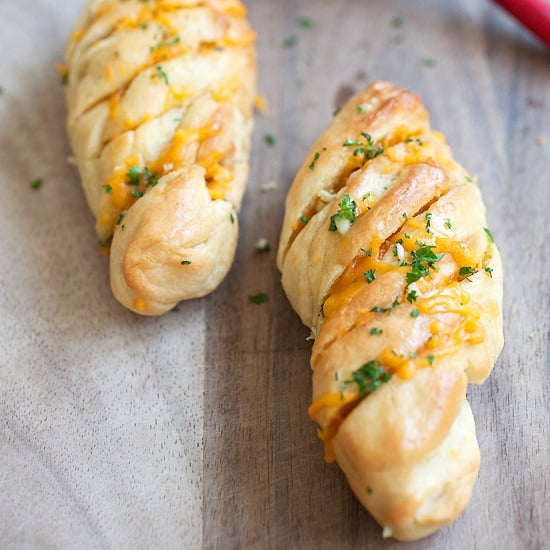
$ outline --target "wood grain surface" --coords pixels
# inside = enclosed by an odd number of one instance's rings
[[[241,213],[241,234],[236,261],[227,281],[212,295],[159,318],[141,318],[122,309],[109,293],[107,262],[100,254],[76,170],[66,162],[70,153],[64,127],[64,97],[54,65],[62,59],[64,44],[84,1],[0,0],[0,157],[2,194],[0,213],[0,547],[10,549],[239,548],[308,549],[550,549],[549,257],[550,163],[550,53],[497,7],[479,0],[332,0],[249,0],[249,12],[258,34],[261,92],[268,99],[269,111],[256,119],[250,183]],[[471,504],[456,523],[424,541],[406,544],[382,539],[380,529],[355,500],[337,466],[324,464],[321,445],[306,414],[311,389],[308,334],[284,298],[275,264],[275,252],[287,188],[310,146],[348,94],[381,77],[419,92],[431,111],[433,126],[445,132],[458,160],[479,177],[493,233],[502,253],[505,267],[505,348],[489,381],[469,390],[483,461]],[[263,255],[253,248],[262,236],[269,240],[273,251]],[[267,304],[252,304],[248,296],[262,291],[270,295]],[[44,179],[41,189],[30,188],[36,177]],[[277,182],[276,190],[262,190],[267,182]],[[273,146],[265,142],[266,133],[277,138]]]

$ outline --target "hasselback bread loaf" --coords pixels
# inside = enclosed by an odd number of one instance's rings
[[[490,372],[503,345],[502,322],[502,270],[500,256],[486,223],[485,210],[477,182],[454,160],[442,134],[430,129],[428,113],[417,95],[386,82],[376,82],[350,99],[312,148],[289,190],[278,255],[283,287],[292,306],[312,332],[313,400],[308,411],[325,446],[325,459],[338,462],[357,497],[384,529],[384,535],[406,540],[421,538],[455,519],[470,500],[480,461],[473,418],[466,396],[467,383],[482,383]]]
[[[256,83],[255,36],[247,21],[245,8],[239,0],[89,0],[66,47],[65,79],[68,113],[67,128],[89,206],[96,218],[96,228],[102,248],[110,255],[110,279],[114,296],[126,307],[141,314],[156,315],[170,310],[181,300],[202,296],[216,288],[227,273],[233,260],[238,234],[237,215],[248,175],[248,161]]]

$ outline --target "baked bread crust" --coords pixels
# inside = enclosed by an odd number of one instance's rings
[[[96,219],[96,230],[101,244],[110,255],[111,287],[116,298],[129,309],[142,314],[159,315],[173,308],[179,301],[205,295],[218,287],[232,265],[238,234],[237,217],[249,171],[248,162],[256,86],[255,35],[247,21],[245,8],[239,0],[153,0],[144,3],[138,0],[91,0],[83,11],[66,49],[67,128],[88,203]]]
[[[454,160],[442,135],[430,129],[428,114],[417,95],[386,82],[376,82],[349,100],[311,149],[288,193],[278,254],[283,286],[292,306],[312,332],[313,401],[308,411],[324,442],[327,461],[337,460],[357,497],[384,528],[384,535],[407,541],[423,537],[455,519],[469,501],[479,466],[479,453],[472,414],[466,399],[467,384],[484,382],[502,349],[502,270],[499,253],[486,226],[485,210],[479,189],[473,178]]]

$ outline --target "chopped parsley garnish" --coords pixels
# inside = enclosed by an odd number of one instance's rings
[[[30,185],[33,190],[37,190],[41,188],[43,184],[43,179],[41,178],[37,178],[33,182],[32,181]]]
[[[364,156],[363,163],[364,163],[368,160],[372,160],[384,152],[384,148],[378,147],[375,151],[374,146],[374,142],[370,134],[363,132],[361,134],[365,141],[351,139],[347,138],[343,144],[344,147],[355,147],[353,152],[353,156],[357,156],[362,155]]]
[[[266,134],[264,139],[265,139],[266,144],[270,146],[275,146],[276,144],[276,139],[274,135],[270,133],[269,133],[267,134]]]
[[[342,109],[341,107],[337,107],[334,111],[333,113],[333,117],[337,116],[341,111]]]
[[[152,186],[156,186],[157,185],[159,180],[159,176],[154,173],[147,167],[145,167],[144,170],[145,177],[146,179],[145,183],[148,185]]]
[[[416,301],[417,299],[417,292],[414,290],[410,290],[407,295],[407,301],[410,303],[412,303]]]
[[[471,183],[473,182],[473,178],[467,175],[465,177],[466,182]]]
[[[136,198],[139,198],[143,196],[143,192],[136,188],[135,188],[131,190],[131,195]]]
[[[190,265],[192,262],[189,260],[183,260],[182,262],[181,260],[181,265]]]
[[[304,16],[300,17],[299,17],[297,21],[299,26],[305,29],[309,29],[314,27],[314,25],[313,21],[310,17]]]
[[[459,269],[459,276],[471,282],[470,276],[475,274],[476,271],[470,266],[464,266]]]
[[[249,299],[252,303],[259,304],[264,303],[268,301],[268,295],[265,293],[257,293],[259,294],[251,295],[250,294]]]
[[[150,50],[153,51],[162,48],[172,46],[178,44],[181,40],[179,36],[177,36],[171,39],[167,40],[166,40],[155,45],[150,47]]]
[[[295,36],[289,36],[284,40],[282,44],[284,48],[290,48],[296,45],[298,41],[298,38]]]
[[[428,245],[421,245],[417,250],[411,252],[412,261],[410,265],[411,271],[406,274],[406,279],[407,285],[409,285],[429,275],[429,269],[436,269],[434,264],[439,261],[444,257],[444,253],[438,254],[434,253],[433,250],[436,246]]]
[[[383,334],[383,330],[376,327],[374,327],[370,329],[370,334],[373,335],[379,335]]]
[[[304,224],[308,223],[308,221],[309,221],[307,216],[301,216],[298,220]]]
[[[452,226],[451,222],[449,218],[446,218],[444,224],[449,230],[450,228],[451,230]]]
[[[107,194],[111,194],[112,192],[112,186],[110,184],[106,184],[105,187],[105,193]]]
[[[362,104],[359,104],[356,106],[358,113],[366,113],[368,110],[367,106],[366,106]]]
[[[417,318],[419,316],[419,312],[417,308],[413,308],[410,315],[412,316],[410,317]]]
[[[349,385],[355,383],[359,390],[359,397],[361,398],[379,388],[384,383],[389,382],[392,377],[392,375],[386,372],[384,368],[378,360],[372,360],[365,364],[355,371],[351,372],[351,379],[341,382],[341,389],[343,390]]]
[[[374,269],[370,269],[370,270],[364,272],[364,276],[368,284],[372,283],[376,278],[375,270]]]
[[[385,308],[380,306],[376,306],[370,310],[370,312],[379,313],[384,313],[390,311],[391,311],[392,308],[391,307]]]
[[[315,168],[316,163],[320,157],[320,153],[319,152],[315,152],[314,157],[312,161],[309,166],[310,171],[311,170],[314,170]]]
[[[231,224],[234,224],[235,222],[235,218],[232,212],[229,217]]]
[[[128,183],[131,185],[138,185],[141,179],[142,173],[143,175],[143,169],[139,166],[135,165],[130,167],[126,175],[128,179]]]
[[[396,28],[400,28],[403,27],[404,23],[404,19],[402,15],[398,15],[394,16],[391,22],[392,27]]]
[[[492,278],[493,270],[494,272],[493,268],[487,267],[485,268],[484,269],[484,270],[489,276],[490,277]]]
[[[360,248],[360,251],[364,253],[366,255],[364,256],[371,257],[372,255],[372,251],[369,247],[369,249]]]
[[[433,364],[435,357],[433,354],[429,354],[427,357],[427,360],[430,366],[433,365]]]
[[[162,79],[167,86],[169,85],[169,81],[167,73],[164,71],[161,65],[156,65],[155,70],[154,76],[157,78]]]
[[[344,195],[342,200],[339,204],[339,209],[336,214],[332,215],[330,218],[329,231],[333,232],[338,230],[340,233],[344,234],[355,220],[357,212],[357,207],[355,201],[351,200],[350,195]]]
[[[426,231],[427,233],[431,233],[431,225],[432,213],[426,213],[425,215],[426,225],[425,223]]]
[[[494,239],[492,233],[489,229],[490,228],[484,227],[484,230],[490,242],[490,243],[494,243]]]

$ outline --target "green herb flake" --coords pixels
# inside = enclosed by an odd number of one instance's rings
[[[189,260],[183,260],[182,262],[181,260],[181,265],[190,265],[192,262]]]
[[[155,68],[155,72],[153,76],[164,81],[164,82],[167,86],[169,85],[169,81],[167,73],[164,71],[161,65],[157,65]]]
[[[370,329],[370,334],[373,335],[379,335],[383,334],[383,330],[376,327],[374,327]]]
[[[473,178],[470,176],[466,175],[465,177],[465,181],[469,183],[473,183]]]
[[[422,65],[429,68],[433,67],[437,64],[436,63],[435,59],[426,57],[422,59]]]
[[[417,250],[411,252],[412,261],[410,265],[412,270],[406,274],[406,278],[407,286],[429,275],[429,269],[436,269],[435,264],[441,260],[444,256],[444,253],[438,254],[434,253],[433,250],[436,246],[426,245],[420,245]]]
[[[298,40],[299,39],[295,36],[289,36],[283,41],[282,46],[287,49],[291,48],[297,44]]]
[[[151,51],[157,50],[163,48],[172,46],[177,44],[181,42],[181,37],[177,36],[172,38],[171,39],[160,42],[156,45],[151,47]]]
[[[276,145],[276,139],[274,135],[270,133],[267,133],[264,138],[267,145],[271,147]]]
[[[368,111],[368,107],[367,106],[362,104],[358,104],[356,107],[358,113],[365,113]]]
[[[412,308],[410,316],[413,318],[417,318],[419,316],[419,312],[417,308]]]
[[[143,169],[139,166],[135,165],[130,167],[126,175],[128,179],[128,184],[131,185],[137,185],[140,183],[141,177],[143,173]]]
[[[471,282],[470,276],[474,275],[476,271],[470,266],[464,266],[459,269],[459,276],[462,278],[467,280]]]
[[[375,270],[374,269],[370,269],[370,270],[364,272],[364,277],[368,284],[371,284],[376,278]]]
[[[361,249],[359,250],[365,254],[365,256],[370,257],[372,256],[372,251],[371,249],[359,248]]]
[[[143,196],[143,192],[136,188],[135,188],[131,190],[131,195],[136,198],[140,198]]]
[[[427,360],[430,366],[433,365],[433,364],[435,357],[433,354],[428,354],[427,356]]]
[[[449,218],[446,218],[444,224],[449,230],[450,228],[451,230],[452,226],[451,222]]]
[[[33,190],[37,190],[41,188],[43,185],[43,180],[42,178],[38,178],[33,181],[32,181],[30,185]]]
[[[432,213],[426,213],[425,216],[425,223],[426,231],[427,233],[431,233],[431,227]]]
[[[484,231],[486,234],[488,238],[490,243],[494,243],[494,239],[492,233],[489,228],[485,227],[484,226]]]
[[[111,194],[112,192],[112,186],[110,184],[106,184],[105,187],[105,193],[107,194]]]
[[[404,18],[402,15],[398,14],[399,15],[394,16],[391,21],[391,26],[394,28],[402,28],[404,24]]]
[[[350,195],[344,195],[342,200],[339,204],[339,209],[336,214],[332,215],[330,218],[329,231],[333,232],[339,230],[341,233],[346,231],[342,229],[348,228],[356,220],[357,207],[355,201],[351,200]]]
[[[314,23],[312,19],[311,18],[306,16],[302,16],[297,19],[297,22],[299,26],[305,29],[310,29],[314,27]]]
[[[490,277],[492,278],[493,274],[492,276],[494,269],[490,267],[485,267],[484,270],[489,276]]]
[[[392,375],[386,372],[382,364],[377,360],[372,360],[365,364],[355,371],[351,372],[351,379],[342,382],[341,386],[342,390],[351,384],[356,384],[359,390],[360,399],[379,388],[382,384],[391,381]]]
[[[316,163],[320,157],[320,153],[319,152],[315,152],[313,160],[309,165],[309,169],[314,171]]]
[[[231,225],[232,224],[236,223],[235,222],[235,218],[232,212],[229,217]]]
[[[265,293],[257,293],[259,294],[250,295],[249,297],[249,301],[256,304],[261,304],[267,302],[269,298],[267,294]]]
[[[414,290],[412,290],[408,292],[407,297],[407,301],[410,303],[412,303],[416,301],[417,299],[417,292]]]
[[[307,216],[301,216],[299,219],[300,222],[304,224],[307,224],[309,220]]]

